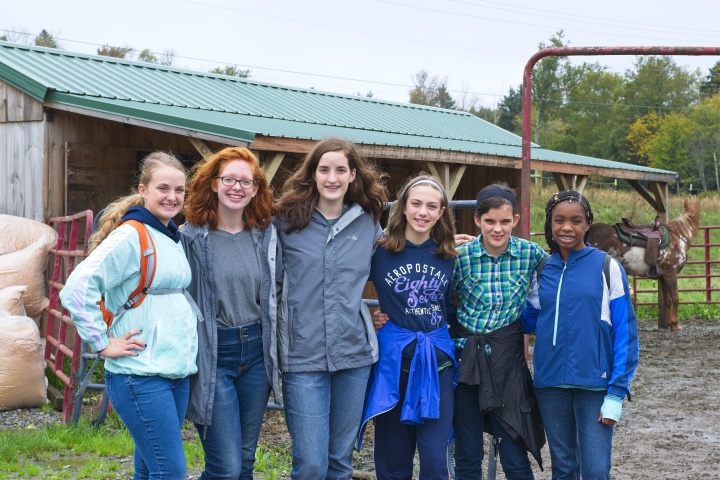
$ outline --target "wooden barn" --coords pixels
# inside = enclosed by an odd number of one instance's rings
[[[129,193],[134,184],[138,161],[151,150],[169,150],[181,156],[189,165],[225,145],[246,146],[258,154],[278,193],[285,177],[316,141],[331,135],[348,138],[361,146],[362,151],[389,173],[391,198],[406,178],[420,171],[432,172],[444,181],[454,199],[474,199],[478,191],[490,182],[503,179],[516,189],[520,187],[521,138],[465,112],[294,88],[175,68],[24,45],[0,42],[0,212],[43,221],[52,216],[66,215],[88,209],[97,211],[118,196]],[[559,187],[582,189],[589,175],[627,179],[658,212],[664,213],[667,184],[676,180],[673,172],[552,151],[533,146],[531,168],[553,173]],[[459,231],[475,231],[470,212],[459,213]]]

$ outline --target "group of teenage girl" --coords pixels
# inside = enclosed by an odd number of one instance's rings
[[[575,191],[561,191],[547,202],[545,231],[550,257],[536,244],[511,235],[519,219],[515,193],[505,184],[492,184],[479,192],[474,216],[478,236],[458,235],[446,191],[437,177],[416,176],[403,185],[391,207],[385,231],[379,225],[387,200],[384,175],[347,140],[332,137],[317,143],[284,185],[277,203],[257,158],[247,148],[227,147],[194,167],[188,183],[184,165],[170,153],[152,152],[142,163],[137,192],[107,206],[91,239],[91,253],[71,274],[60,296],[82,339],[105,360],[105,382],[110,401],[135,442],[134,479],[185,479],[186,464],[180,428],[186,418],[195,425],[206,455],[202,479],[251,479],[265,409],[271,393],[276,403],[282,403],[292,443],[292,479],[351,479],[353,448],[360,448],[366,424],[373,421],[375,470],[378,479],[412,479],[414,454],[419,453],[421,479],[448,479],[446,452],[451,437],[455,443],[455,479],[482,479],[483,433],[492,431],[507,479],[534,479],[528,452],[541,465],[540,450],[548,439],[553,479],[609,479],[613,430],[638,359],[637,327],[622,266],[585,242],[593,216],[588,200]],[[137,308],[122,308],[138,285],[142,254],[155,255],[153,284]],[[367,280],[374,284],[380,306],[372,315],[361,299]],[[141,251],[138,231],[128,221],[142,222],[153,241],[153,252]],[[102,298],[108,311],[125,311],[108,328],[98,304]],[[534,333],[534,378],[527,367],[528,337]],[[172,219],[183,211],[186,222],[180,229]]]

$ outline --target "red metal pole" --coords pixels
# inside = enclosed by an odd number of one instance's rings
[[[531,117],[532,71],[536,63],[541,59],[547,56],[589,56],[612,55],[678,55],[697,56],[720,55],[720,47],[669,47],[648,46],[644,47],[554,47],[540,50],[529,59],[525,67],[523,75],[522,100],[522,135],[521,192],[521,212],[520,229],[522,238],[529,239],[530,235],[530,171],[531,149]]]
[[[710,303],[712,299],[711,292],[711,275],[710,252],[710,229],[705,227],[704,232],[704,253],[705,269],[706,291],[706,302]]]

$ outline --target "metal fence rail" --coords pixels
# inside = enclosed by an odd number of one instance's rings
[[[695,238],[702,238],[701,243],[692,243],[690,248],[703,248],[703,258],[699,260],[688,261],[682,273],[678,275],[678,283],[680,287],[682,280],[693,279],[705,279],[703,288],[678,288],[678,293],[703,292],[705,299],[700,302],[696,301],[680,300],[679,304],[720,304],[720,285],[713,287],[713,279],[720,279],[720,226],[700,226],[700,233],[696,234]],[[632,283],[634,291],[633,301],[635,306],[646,305],[657,305],[657,302],[637,300],[639,294],[657,293],[657,284],[652,288],[643,288],[651,281],[655,283],[656,279],[638,276],[633,278]],[[716,232],[718,234],[713,242],[713,236]],[[690,273],[699,271],[703,273]]]

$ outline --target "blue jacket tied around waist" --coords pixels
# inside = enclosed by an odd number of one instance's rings
[[[413,425],[423,424],[427,420],[439,418],[440,402],[438,369],[435,348],[440,349],[452,359],[454,372],[454,384],[456,380],[458,365],[454,355],[455,347],[446,327],[426,333],[410,331],[388,321],[377,333],[380,346],[380,361],[373,367],[363,416],[362,427],[358,436],[357,449],[361,447],[365,424],[373,417],[390,410],[398,403],[400,396],[399,388],[402,357],[402,350],[413,341],[417,340],[415,352],[411,362],[406,393],[401,412],[401,422]]]

